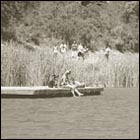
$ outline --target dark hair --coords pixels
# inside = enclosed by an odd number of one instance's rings
[[[54,79],[59,77],[59,75],[57,75],[53,74],[52,76]]]

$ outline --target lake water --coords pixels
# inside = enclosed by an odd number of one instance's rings
[[[61,139],[65,138],[70,139],[76,138],[75,139],[81,138],[79,139],[96,139],[109,139],[126,138],[130,139],[139,138],[139,89],[137,88],[127,89],[114,88],[110,89],[106,89],[102,93],[102,95],[95,96],[91,96],[79,97],[75,98],[71,97],[42,99],[2,99],[1,102],[1,134],[2,134],[1,138],[14,138],[27,139],[33,138],[38,139],[40,138],[45,139],[49,139],[53,138]]]

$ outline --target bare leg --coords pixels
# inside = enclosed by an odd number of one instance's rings
[[[76,97],[74,90],[73,89],[71,90],[73,97]]]
[[[64,87],[69,87],[71,90],[71,94],[72,92],[73,97],[76,97],[75,92],[75,87],[71,85],[67,85]]]
[[[81,96],[85,94],[80,93],[75,87],[75,92],[80,96]]]

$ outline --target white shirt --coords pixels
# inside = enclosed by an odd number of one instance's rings
[[[61,44],[60,46],[60,50],[62,53],[66,52],[66,46],[67,48],[66,44]]]
[[[54,46],[54,53],[58,53],[57,46]]]
[[[79,52],[83,52],[84,50],[83,46],[81,44],[79,45],[78,46],[78,50]]]
[[[109,53],[110,52],[110,48],[108,46],[105,50],[106,53]]]

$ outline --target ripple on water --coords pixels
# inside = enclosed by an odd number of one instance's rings
[[[2,138],[98,138],[96,139],[103,138],[139,138],[139,89],[106,89],[101,96],[88,96],[77,98],[64,98],[42,99],[2,99],[1,116],[1,128]]]

